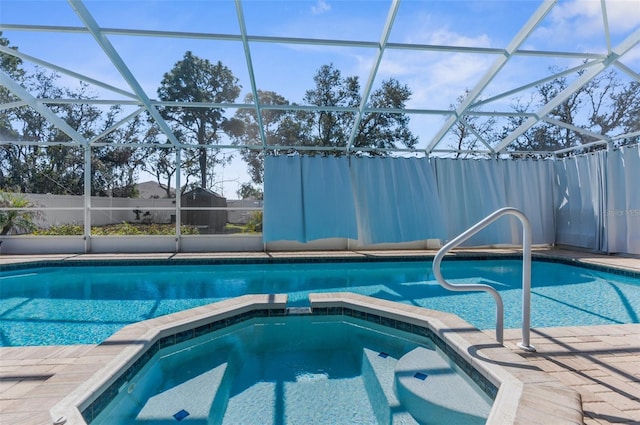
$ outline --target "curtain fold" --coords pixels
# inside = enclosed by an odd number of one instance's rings
[[[640,254],[640,190],[638,186],[640,182],[640,148],[636,146],[621,147],[621,149],[608,152],[606,172],[606,185],[607,193],[605,217],[606,233],[606,242],[603,250],[613,253],[623,253]]]
[[[304,242],[326,238],[357,238],[357,231],[354,205],[349,176],[348,161],[347,157],[267,156],[265,160],[265,174],[264,185],[265,189],[263,238],[265,242],[284,240]]]
[[[547,160],[519,159],[504,159],[497,163],[501,167],[505,186],[506,204],[511,207],[517,208],[526,215],[531,225],[532,233],[532,244],[553,244],[555,240],[555,218],[554,175],[553,161]],[[518,220],[512,220],[511,236],[513,243],[522,244],[522,227]]]
[[[264,201],[263,224],[263,238],[264,242],[280,240],[290,240],[304,242],[306,239],[303,212],[302,176],[300,156],[266,156],[264,167]]]
[[[351,170],[358,223],[359,241],[364,244],[406,242],[444,237],[444,221],[433,174],[427,160],[423,158],[366,158],[351,158]]]
[[[354,201],[351,187],[348,157],[335,157],[301,156],[303,190],[305,237],[307,241],[335,237],[357,239],[357,230]]]
[[[566,158],[556,161],[555,172],[557,180],[556,219],[556,243],[598,250],[603,248],[604,222],[603,218],[605,199],[605,177],[603,173],[607,151],[602,151],[586,155]]]
[[[447,239],[452,239],[482,219],[498,209],[507,206],[507,202],[502,169],[496,165],[496,160],[433,158],[433,162],[435,167],[439,194],[447,224]],[[502,218],[477,234],[463,244],[467,246],[480,246],[485,245],[518,243],[511,236],[512,221],[517,218]]]
[[[450,240],[500,207],[510,206],[520,209],[530,220],[535,244],[561,244],[608,252],[640,254],[640,148],[636,145],[610,151],[603,151],[551,161],[541,160],[482,160],[478,159],[422,158],[286,156],[265,157],[264,202],[264,242],[287,240],[303,242],[328,238],[358,239],[362,245],[382,243],[407,242],[430,239]],[[522,229],[517,218],[509,217],[500,220],[467,241],[466,245],[521,244]]]

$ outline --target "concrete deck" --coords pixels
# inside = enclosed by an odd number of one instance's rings
[[[640,324],[624,325],[575,327],[544,328],[532,329],[531,342],[538,350],[534,353],[526,353],[518,349],[516,345],[520,340],[520,330],[505,330],[505,346],[549,374],[580,393],[582,398],[585,425],[606,424],[640,424]]]
[[[532,329],[531,342],[537,349],[537,353],[524,353],[516,347],[519,337],[519,330],[505,330],[505,345],[534,365],[578,391],[582,396],[585,424],[640,424],[640,324],[622,325]],[[109,357],[103,350],[99,355],[90,355],[94,345],[75,346],[57,346],[0,348],[0,424],[25,425],[44,425],[53,423],[49,410],[105,364]],[[0,256],[0,265],[26,261],[78,259],[171,258],[226,257],[268,257],[353,256],[434,255],[433,251],[369,252],[357,252],[295,253],[177,254],[123,255],[90,254],[84,255],[29,256]],[[583,262],[640,271],[640,258],[610,256],[554,249],[550,250],[536,250],[534,255],[546,255],[573,259],[578,263]],[[459,251],[458,256],[482,251]],[[515,252],[507,250],[491,250],[491,252]],[[67,368],[70,363],[76,367]]]

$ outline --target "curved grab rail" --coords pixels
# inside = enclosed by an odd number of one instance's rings
[[[530,298],[531,276],[531,228],[528,218],[519,210],[510,206],[497,210],[477,223],[443,246],[436,255],[433,261],[433,273],[439,284],[450,291],[483,291],[492,295],[496,302],[496,340],[503,345],[504,315],[502,299],[498,292],[491,286],[483,284],[451,284],[444,279],[441,273],[440,267],[442,259],[449,250],[456,247],[504,215],[514,215],[521,221],[523,228],[523,243],[522,298],[522,341],[517,346],[527,351],[535,351],[535,347],[530,344]]]

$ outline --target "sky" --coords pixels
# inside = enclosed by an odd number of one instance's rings
[[[528,0],[460,1],[404,0],[400,3],[388,41],[392,43],[407,43],[504,49],[542,3]],[[249,36],[304,38],[380,42],[391,0],[294,0],[245,0],[240,4]],[[29,31],[2,29],[2,25],[18,24],[81,27],[83,23],[67,1],[1,0],[0,5],[0,30],[21,52],[126,90],[130,88],[90,35],[71,32]],[[373,84],[374,90],[384,79],[395,78],[413,91],[406,108],[448,109],[465,90],[475,86],[500,56],[462,52],[433,52],[395,49],[385,51]],[[250,42],[250,53],[258,89],[276,91],[291,102],[302,103],[305,91],[313,88],[313,76],[320,66],[331,63],[345,75],[359,76],[362,87],[368,80],[378,52],[374,48]],[[84,4],[100,27],[239,35],[240,31],[235,2],[226,0],[173,1],[115,0],[86,0]],[[199,57],[221,62],[232,70],[242,86],[241,100],[252,91],[243,44],[236,41],[108,35],[109,40],[148,96],[153,100],[163,75],[189,50]],[[563,0],[558,3],[524,43],[521,49],[603,54],[608,52],[600,0]],[[562,69],[578,65],[582,60],[522,55],[511,58],[481,94],[484,99],[549,75],[549,67]],[[607,0],[607,16],[613,48],[640,27],[640,2],[636,0]],[[419,146],[426,146],[446,119],[439,115],[411,115],[411,129],[420,139]],[[233,180],[232,187],[248,180],[243,162],[236,161],[225,170],[224,180]],[[636,45],[621,61],[640,74],[640,45]],[[509,98],[489,105],[487,110],[506,111],[514,99]],[[119,100],[121,95],[94,87],[100,98]],[[78,81],[65,76],[61,81],[72,88]],[[630,78],[621,72],[621,79],[626,82]],[[228,187],[221,190],[232,192],[236,189]],[[518,94],[526,99],[528,92]]]

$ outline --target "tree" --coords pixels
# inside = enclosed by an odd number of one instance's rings
[[[470,156],[478,148],[481,143],[477,136],[478,134],[484,141],[489,142],[496,139],[496,135],[494,130],[496,121],[494,117],[482,118],[478,115],[466,114],[463,118],[467,125],[458,119],[450,131],[454,137],[454,141],[456,152],[455,157],[458,158]],[[469,96],[469,90],[465,88],[465,92],[456,99],[456,104],[449,105],[452,110],[456,110],[458,106]]]
[[[0,187],[20,192],[63,194],[82,194],[84,189],[83,181],[84,167],[84,152],[83,148],[70,144],[71,138],[52,124],[35,110],[28,106],[22,106],[8,110],[7,122],[17,141],[36,142],[40,143],[29,145],[11,144],[3,145],[0,151],[0,162],[3,166]],[[87,139],[96,135],[97,127],[101,119],[101,111],[94,105],[83,103],[82,100],[95,98],[88,90],[87,84],[81,84],[77,90],[57,87],[58,74],[48,72],[37,66],[34,72],[25,76],[20,83],[37,98],[64,98],[77,100],[77,103],[47,104],[50,109]]]
[[[316,86],[314,89],[306,91],[304,98],[304,102],[311,105],[320,106],[357,108],[360,104],[360,86],[357,76],[342,77],[341,72],[331,64],[321,66],[313,78]],[[316,146],[327,147],[345,147],[350,135],[350,131],[355,122],[355,112],[337,112],[329,110],[327,111],[319,111],[307,112],[303,114],[309,131],[309,143]]]
[[[21,81],[24,76],[24,71],[21,67],[23,61],[17,57],[0,52],[0,70],[10,76],[17,81]],[[0,112],[0,141],[4,141],[19,140],[19,135],[12,125],[13,113],[12,109],[2,109]],[[10,177],[11,160],[10,153],[14,150],[12,146],[4,144],[0,146],[0,188],[8,188],[9,185],[7,181]],[[0,104],[7,104],[19,100],[5,87],[0,84]],[[10,41],[3,36],[0,30],[0,45],[5,47],[9,46],[14,49],[18,48],[14,46],[10,46]]]
[[[304,137],[304,125],[296,112],[279,109],[263,109],[261,112],[262,126],[266,141],[266,145],[271,147],[278,146],[297,146]],[[232,132],[234,143],[240,146],[263,146],[255,108],[250,109],[240,109],[236,112],[235,117],[237,123]],[[245,149],[240,151],[243,159],[247,164],[249,174],[255,184],[263,184],[264,157],[261,149]],[[272,91],[266,91],[258,90],[258,97],[260,105],[289,105],[289,101],[282,96]],[[245,103],[249,104],[254,102],[253,94],[249,93],[245,98]]]
[[[138,197],[136,184],[139,171],[145,166],[146,156],[143,149],[126,146],[118,146],[119,144],[139,142],[143,133],[143,119],[138,115],[128,122],[103,136],[100,141],[109,144],[92,149],[92,195],[119,197]],[[100,134],[113,127],[117,120],[122,108],[116,105],[111,107],[107,112],[103,123],[101,127]]]
[[[249,183],[243,183],[237,193],[240,199],[246,199],[263,200],[263,193],[260,189],[255,187]]]
[[[358,147],[374,147],[379,149],[396,148],[399,142],[407,148],[413,148],[417,144],[418,138],[412,134],[408,127],[410,119],[405,113],[391,112],[371,112],[365,114],[360,122],[353,146]],[[400,84],[396,79],[390,79],[382,82],[382,86],[371,93],[368,106],[380,109],[404,109],[412,94],[408,86]],[[385,153],[376,151],[377,155]]]
[[[143,138],[144,143],[154,146],[147,151],[147,158],[143,165],[143,169],[153,175],[158,183],[166,192],[166,198],[172,198],[173,194],[171,189],[173,180],[178,169],[176,158],[176,150],[160,129],[155,121],[154,121],[147,116],[147,123],[149,124]]]
[[[399,143],[408,148],[414,147],[417,142],[417,137],[413,136],[408,127],[409,118],[406,114],[397,112],[370,112],[363,115],[357,127],[352,147],[357,148],[376,148],[383,149],[396,148]],[[331,64],[322,66],[314,76],[315,88],[306,92],[304,99],[305,103],[317,106],[356,108],[360,106],[362,99],[358,76],[342,77],[341,72]],[[342,148],[346,147],[356,121],[356,112],[322,111],[304,112],[308,134],[306,143],[316,146]],[[382,81],[382,86],[372,92],[367,103],[367,107],[383,109],[404,109],[412,93],[408,86],[400,84],[396,79]],[[376,153],[384,155],[383,150]]]
[[[611,136],[618,134],[632,133],[640,130],[640,83],[634,81],[624,84],[617,80],[615,72],[611,71],[593,80],[594,84],[587,89],[586,94],[590,108],[589,124],[592,131]],[[640,137],[636,136],[622,141],[622,143],[640,143]]]
[[[24,74],[24,70],[21,68],[22,64],[22,59],[16,56],[8,55],[4,53],[0,53],[0,70],[17,79],[21,78]],[[0,31],[0,45],[4,47],[9,47],[16,50],[19,49],[15,46],[10,46],[10,42],[8,38],[2,36],[2,31]]]
[[[24,197],[20,195],[0,191],[0,208],[16,208],[10,210],[0,211],[0,235],[7,235],[11,232],[18,233],[29,233],[36,229],[34,221],[38,215],[38,211],[18,210],[20,208],[26,209],[35,206]]]
[[[609,71],[594,78],[574,92],[549,113],[548,117],[606,137],[635,132],[640,130],[640,84],[634,80],[626,84],[621,82],[614,71]],[[541,122],[516,139],[509,150],[552,151],[579,146],[597,140],[594,136],[546,122]],[[529,112],[540,108],[552,100],[562,91],[567,88],[569,83],[565,76],[537,86],[534,98],[526,104],[518,102],[512,106],[516,112]],[[509,123],[504,129],[503,134],[505,135],[517,128],[523,121],[522,117],[513,116],[509,118]],[[640,137],[633,137],[622,142],[631,143],[638,142]],[[584,71],[578,71],[577,76],[581,76]]]
[[[219,61],[214,65],[208,60],[199,58],[187,50],[183,59],[175,64],[171,71],[165,73],[158,91],[159,98],[164,101],[219,103],[234,102],[239,95],[241,88],[238,84],[238,79],[233,75],[232,71]],[[224,109],[217,107],[201,107],[165,106],[160,108],[160,112],[164,119],[173,124],[176,135],[184,144],[196,144],[199,148],[192,150],[185,150],[186,155],[194,155],[198,160],[193,162],[197,167],[201,187],[208,188],[210,184],[210,179],[213,175],[215,165],[225,161],[225,158],[218,158],[219,151],[211,151],[206,147],[219,143],[219,131],[225,131],[232,125],[224,115]]]
[[[4,53],[0,53],[0,70],[8,75],[13,79],[20,82],[24,76],[24,71],[22,68],[22,60],[15,56],[9,55]],[[9,140],[15,137],[16,135],[10,124],[10,119],[7,110],[0,110],[0,140]],[[18,100],[6,87],[0,85],[0,103],[5,104]],[[0,46],[7,47],[17,50],[16,46],[10,46],[10,42],[7,38],[2,37],[2,33],[0,30]]]

